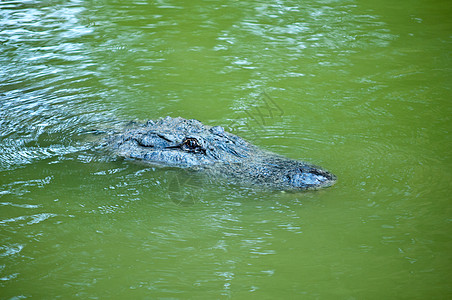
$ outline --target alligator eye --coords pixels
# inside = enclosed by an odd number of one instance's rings
[[[206,152],[206,151],[196,138],[186,138],[182,143],[180,146],[181,149],[186,151],[189,152],[197,153],[201,153],[205,154]]]
[[[190,149],[194,150],[201,147],[201,146],[198,141],[194,138],[188,138],[184,140],[182,144],[183,145]]]

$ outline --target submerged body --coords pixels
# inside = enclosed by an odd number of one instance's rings
[[[119,156],[161,165],[202,170],[212,175],[221,175],[230,178],[236,182],[245,182],[282,190],[298,190],[315,189],[330,186],[336,182],[336,176],[316,166],[303,162],[286,158],[270,152],[262,150],[239,137],[226,131],[220,126],[207,126],[196,120],[190,120],[166,117],[155,121],[150,120],[144,124],[137,125],[123,132],[112,134],[107,138],[105,146]]]

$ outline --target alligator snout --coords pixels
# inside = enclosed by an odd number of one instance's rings
[[[336,180],[336,176],[332,174],[327,171],[320,169],[316,167],[311,167],[307,170],[304,168],[297,168],[295,171],[288,175],[289,184],[295,188],[309,189],[313,189],[330,186],[334,184]]]

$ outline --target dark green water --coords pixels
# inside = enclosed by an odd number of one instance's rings
[[[452,295],[451,123],[452,109],[452,6],[450,1],[354,1],[348,0],[214,1],[106,1],[0,1],[0,299],[99,299],[450,299]],[[169,115],[198,119],[209,125],[222,125],[227,129],[268,150],[323,166],[339,176],[338,184],[325,190],[302,193],[271,193],[247,186],[237,186],[197,177],[181,170],[162,169],[114,159],[92,150],[84,130],[118,126],[118,121],[153,119]]]

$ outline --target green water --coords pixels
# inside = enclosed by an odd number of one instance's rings
[[[358,1],[346,0],[214,1],[202,0],[94,1],[0,1],[0,299],[9,299],[379,299],[450,299],[452,295],[451,124],[452,108],[452,6],[450,1]],[[118,121],[153,119],[169,115],[198,119],[209,125],[220,125],[267,150],[323,166],[338,175],[338,184],[325,190],[301,193],[279,193],[213,180],[179,170],[158,168],[110,158],[92,149],[85,130],[118,126]]]

